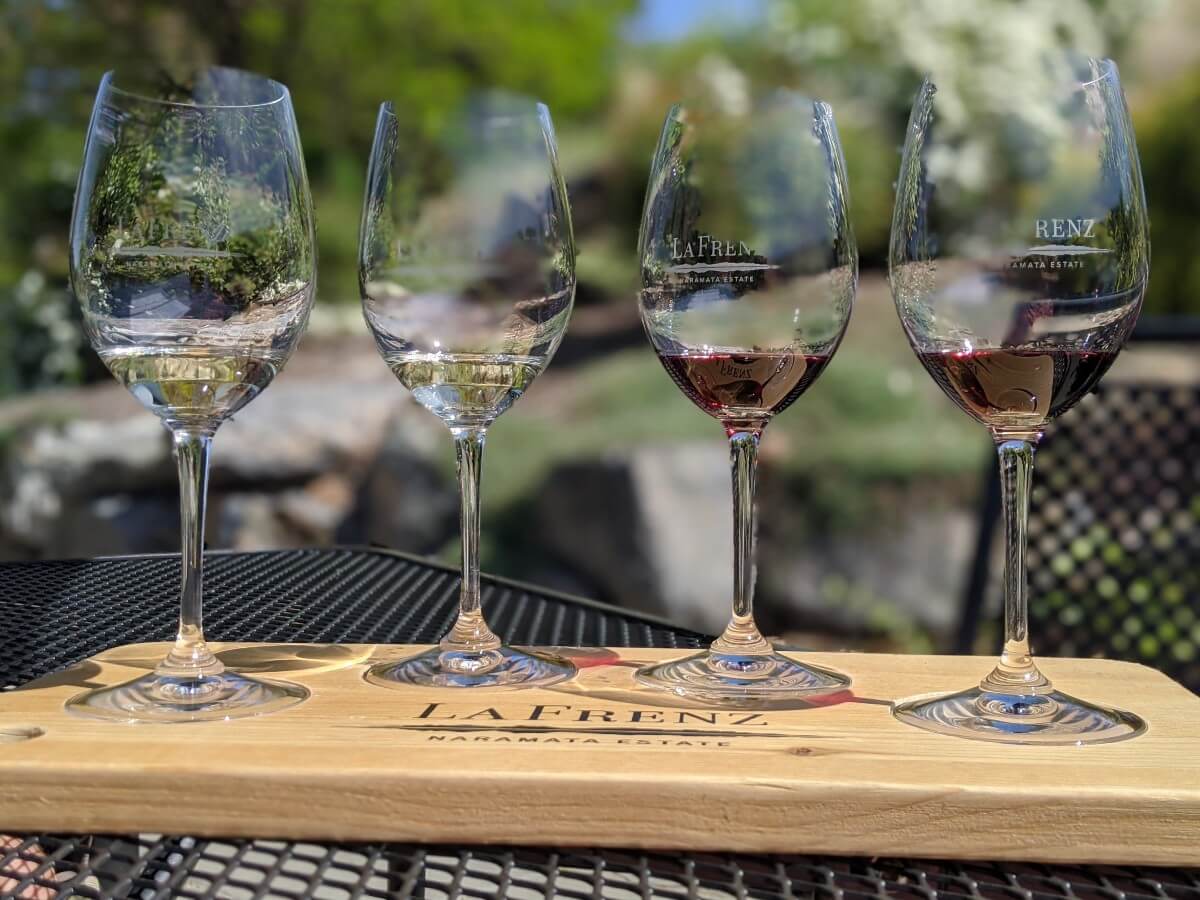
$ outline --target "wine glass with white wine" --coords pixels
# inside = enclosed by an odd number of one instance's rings
[[[70,711],[105,719],[176,722],[256,715],[293,705],[308,695],[300,685],[248,677],[227,670],[205,644],[201,613],[204,518],[210,445],[219,426],[267,387],[293,351],[307,321],[316,281],[313,214],[307,179],[289,93],[283,85],[259,75],[226,68],[206,68],[179,77],[166,72],[108,72],[100,85],[87,137],[71,226],[71,278],[91,343],[112,373],[170,431],[181,482],[182,592],[179,628],[174,647],[153,671],[124,684],[87,691],[67,701]]]
[[[573,676],[574,666],[557,656],[505,646],[487,625],[480,606],[479,559],[479,475],[487,428],[519,398],[550,361],[567,327],[575,292],[575,254],[571,218],[550,116],[546,106],[524,98],[494,93],[475,98],[458,111],[445,115],[433,136],[416,137],[391,102],[381,107],[368,173],[360,242],[360,285],[365,317],[385,361],[415,399],[447,425],[454,439],[461,495],[462,577],[458,618],[438,647],[414,657],[373,666],[366,678],[382,686],[513,687],[544,686]]]

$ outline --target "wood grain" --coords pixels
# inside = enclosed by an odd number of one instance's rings
[[[854,688],[822,705],[755,712],[694,707],[633,685],[633,668],[679,654],[664,650],[568,651],[583,668],[575,681],[543,691],[384,690],[361,680],[367,662],[400,657],[418,648],[366,645],[216,645],[231,668],[307,684],[314,696],[295,708],[261,718],[177,725],[121,725],[78,718],[63,711],[64,700],[87,687],[120,682],[153,666],[166,645],[126,646],[0,697],[0,734],[40,729],[38,738],[0,744],[0,831],[149,832],[326,840],[378,840],[945,857],[975,859],[1200,865],[1200,699],[1153,669],[1104,660],[1043,660],[1044,669],[1062,691],[1134,710],[1149,722],[1149,732],[1126,742],[1088,747],[1009,746],[951,738],[906,727],[889,716],[888,702],[903,696],[962,688],[983,676],[991,662],[980,658],[812,653],[804,658],[852,674]]]

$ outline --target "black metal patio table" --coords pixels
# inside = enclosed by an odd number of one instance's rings
[[[309,843],[262,840],[217,840],[155,835],[81,836],[65,834],[24,835],[0,851],[0,873],[22,871],[4,896],[19,896],[39,885],[63,897],[202,898],[569,898],[783,898],[881,896],[919,898],[1200,898],[1200,870],[914,860],[565,849]],[[450,626],[457,596],[458,572],[434,563],[381,549],[340,549],[208,554],[205,627],[211,640],[432,643]],[[122,643],[167,639],[174,626],[179,557],[169,555],[0,565],[0,687],[9,689]],[[696,648],[707,642],[705,637],[626,610],[489,577],[482,597],[492,625],[505,640],[516,643]],[[797,829],[820,824],[796,822]]]

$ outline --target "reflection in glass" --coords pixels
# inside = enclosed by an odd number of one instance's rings
[[[980,685],[952,695],[902,701],[894,709],[901,720],[933,731],[1010,743],[1092,743],[1130,738],[1146,727],[1135,715],[1083,701],[1057,691],[1032,660],[1027,626],[1026,525],[1034,450],[1047,423],[1073,406],[1106,373],[1136,322],[1148,276],[1148,225],[1136,144],[1114,63],[1060,55],[1035,68],[1015,72],[994,95],[962,98],[926,80],[912,110],[897,191],[890,250],[891,285],[904,330],[924,367],[957,406],[989,428],[998,448],[1005,516],[1005,644],[999,663]]]

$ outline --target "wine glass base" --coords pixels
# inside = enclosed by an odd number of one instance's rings
[[[1107,743],[1129,739],[1143,733],[1147,726],[1140,717],[1125,711],[1089,703],[1056,691],[1033,697],[985,692],[977,687],[949,695],[915,697],[894,703],[892,712],[899,721],[930,731],[970,739],[1019,744],[1072,745]]]
[[[567,680],[576,674],[576,667],[565,659],[541,652],[525,651],[503,645],[494,650],[474,652],[447,651],[438,647],[397,662],[380,663],[368,669],[363,677],[370,683],[390,688],[425,687],[482,688],[493,687],[518,688],[545,687]]]
[[[269,681],[225,671],[219,674],[193,678],[168,677],[152,672],[122,684],[87,691],[69,699],[64,706],[73,714],[112,721],[173,723],[220,720],[257,716],[288,708],[306,699],[310,694],[307,688],[294,683]]]
[[[642,668],[634,675],[639,684],[658,690],[668,691],[686,698],[724,704],[735,703],[746,704],[786,701],[835,693],[850,688],[851,678],[835,671],[789,659],[776,651],[767,655],[741,656],[718,654],[706,651],[699,654]]]

